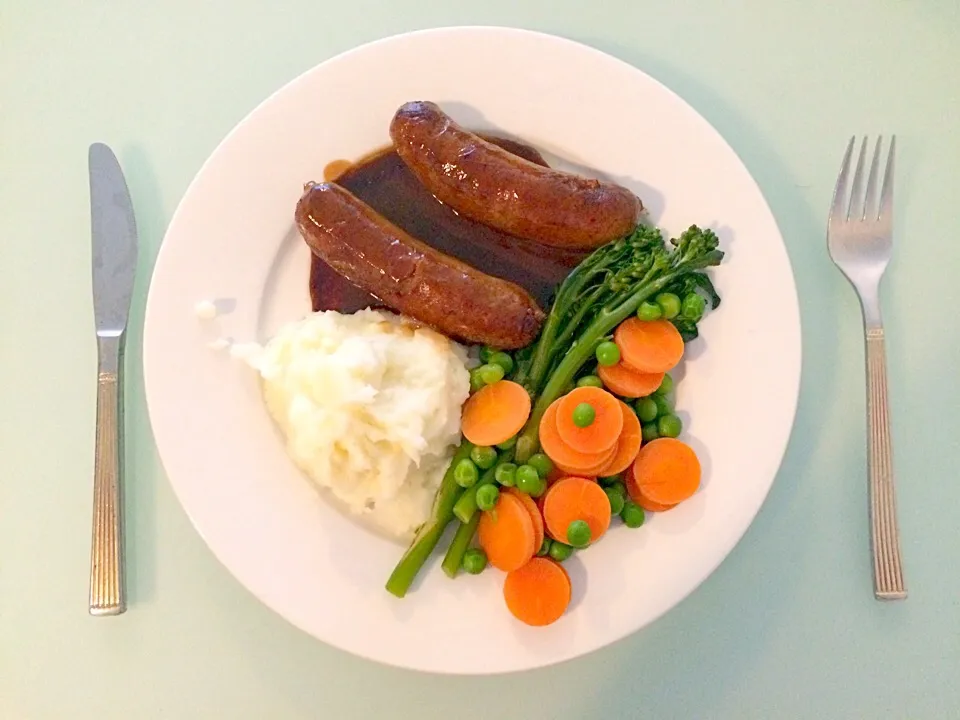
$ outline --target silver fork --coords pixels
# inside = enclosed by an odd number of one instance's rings
[[[888,404],[884,334],[879,301],[879,285],[892,253],[892,224],[895,142],[894,135],[890,141],[879,204],[877,200],[877,185],[882,144],[882,138],[878,136],[864,190],[864,166],[867,153],[867,137],[863,138],[851,185],[848,192],[851,160],[856,138],[850,138],[837,181],[829,216],[827,237],[830,256],[858,293],[863,314],[866,350],[869,498],[875,598],[882,600],[900,600],[908,597],[903,578],[899,534],[897,523]]]

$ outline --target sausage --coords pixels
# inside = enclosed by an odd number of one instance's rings
[[[400,107],[391,122],[390,134],[399,155],[417,177],[439,200],[465,216],[514,236],[568,249],[591,249],[629,234],[636,228],[643,207],[638,197],[626,188],[607,182],[543,167],[523,159],[459,126],[435,104],[430,102],[409,102]]]
[[[393,224],[347,190],[333,183],[308,184],[297,205],[295,216],[300,233],[312,251],[348,280],[381,300],[390,308],[425,324],[454,339],[506,349],[525,347],[536,338],[545,318],[543,311],[526,291],[514,283],[488,275],[423,243]]]

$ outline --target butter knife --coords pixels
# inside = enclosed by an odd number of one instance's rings
[[[126,595],[124,586],[122,449],[123,407],[123,358],[125,334],[137,262],[137,235],[131,200],[122,171],[113,152],[105,144],[95,143],[88,150],[91,205],[93,299],[98,353],[98,377],[92,542],[90,576],[89,611],[92,616],[116,615],[126,611]]]

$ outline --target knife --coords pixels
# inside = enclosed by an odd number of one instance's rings
[[[126,609],[123,548],[122,435],[123,358],[125,334],[137,263],[137,235],[131,200],[122,171],[113,152],[105,144],[95,143],[88,150],[91,205],[93,298],[98,354],[98,375],[93,515],[89,603],[89,613],[96,616],[122,614]]]

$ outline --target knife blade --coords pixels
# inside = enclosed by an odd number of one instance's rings
[[[116,615],[126,611],[123,545],[123,493],[122,472],[123,382],[122,363],[125,334],[137,265],[137,233],[131,199],[120,165],[110,148],[100,142],[90,146],[88,158],[91,206],[93,303],[98,351],[98,371],[93,520],[90,577],[89,610],[91,615]]]

